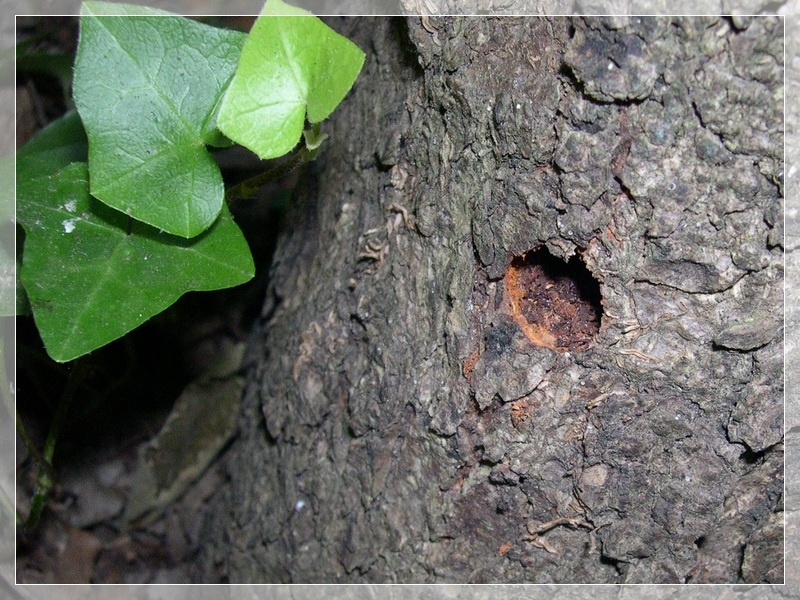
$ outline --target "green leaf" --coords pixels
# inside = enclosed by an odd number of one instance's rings
[[[39,177],[46,177],[55,174],[70,163],[86,161],[88,149],[86,136],[78,113],[72,110],[42,129],[16,153],[16,180],[18,184]],[[16,267],[16,307],[13,301],[13,290],[11,296],[12,300],[10,305],[4,303],[0,304],[0,317],[9,314],[30,314],[30,308],[24,288],[19,277],[19,269]],[[0,229],[7,220],[10,224],[14,216],[14,203],[13,188],[5,185],[0,195]],[[15,263],[7,252],[0,251],[0,272],[7,272],[9,264],[17,267],[21,257],[21,252]],[[6,181],[6,161],[4,156],[0,161],[0,176]],[[8,157],[9,172],[7,180],[11,181],[14,165],[13,157]],[[0,291],[0,300],[5,299],[7,295],[3,287]],[[5,197],[6,189],[9,193],[9,199]],[[10,207],[10,211],[6,213],[6,206]]]
[[[17,164],[16,171],[18,183],[38,177],[54,175],[64,167],[73,162],[85,162],[87,158],[87,139],[78,112],[72,111],[51,123],[40,131],[17,152]]]
[[[223,181],[218,167],[204,146],[224,143],[217,129],[216,115],[222,95],[234,73],[246,35],[240,32],[215,28],[178,16],[139,7],[88,1],[82,6],[80,39],[76,59],[74,81],[74,98],[88,135],[91,194],[103,202],[144,222],[173,234],[190,238],[207,229],[219,215],[224,199]],[[110,12],[129,16],[100,16]]]
[[[289,6],[278,0],[269,0],[263,12],[256,21],[244,46],[236,73],[223,99],[218,121],[219,128],[231,139],[243,145],[264,159],[278,157],[290,151],[298,143],[306,117],[312,123],[320,122],[329,116],[351,88],[361,69],[365,55],[356,45],[332,30],[308,12]]]
[[[89,10],[94,16],[159,16],[174,17],[179,16],[174,13],[158,9],[145,6],[136,5],[112,2],[96,1],[83,2],[82,10]]]
[[[39,331],[50,356],[58,361],[68,361],[91,351],[123,335],[173,303],[186,291],[219,289],[244,283],[253,276],[254,268],[247,244],[226,208],[210,229],[190,240],[170,235],[138,222],[90,197],[86,163],[73,163],[54,175],[20,182],[18,189],[18,215],[26,234],[21,275]]]

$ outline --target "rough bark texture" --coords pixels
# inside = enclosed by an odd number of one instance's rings
[[[782,280],[782,23],[779,19],[663,18],[629,19],[412,18],[332,21],[367,52],[367,65],[330,125],[331,140],[305,178],[273,265],[271,290],[250,353],[252,368],[239,437],[227,457],[231,483],[221,491],[202,566],[235,582],[781,582],[783,577]],[[579,257],[599,284],[604,315],[591,348],[565,352],[534,345],[508,294],[507,271],[513,260],[538,247],[559,258]]]

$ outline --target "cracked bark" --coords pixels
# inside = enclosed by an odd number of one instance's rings
[[[219,493],[198,573],[206,581],[218,572],[233,582],[558,582],[562,583],[781,582],[783,577],[782,284],[782,23],[779,19],[669,18],[626,19],[412,18],[331,21],[368,53],[364,73],[329,125],[332,140],[305,175],[273,264],[271,289],[248,355],[251,367],[239,437],[225,459],[231,482]],[[566,260],[577,255],[600,284],[603,314],[599,333],[589,348],[566,353],[534,345],[510,313],[502,281],[512,260],[539,246]]]

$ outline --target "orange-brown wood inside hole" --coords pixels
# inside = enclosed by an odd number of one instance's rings
[[[599,330],[602,310],[598,284],[577,257],[573,257],[569,263],[551,255],[546,249],[540,247],[513,259],[505,276],[505,291],[509,302],[511,314],[532,343],[559,351],[570,351],[583,350],[590,346]]]

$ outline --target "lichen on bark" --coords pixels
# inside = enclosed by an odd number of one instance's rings
[[[736,22],[722,18],[430,18],[334,21],[334,25],[368,52],[364,73],[331,122],[331,142],[304,178],[272,268],[270,293],[249,353],[252,366],[240,434],[227,459],[231,483],[221,493],[202,564],[219,566],[231,581],[312,582],[502,582],[569,583],[780,582],[782,578],[782,230],[782,21],[768,17]],[[600,329],[589,347],[565,352],[533,344],[509,311],[502,280],[513,260],[540,246],[562,260],[579,257],[600,285],[603,315]]]

